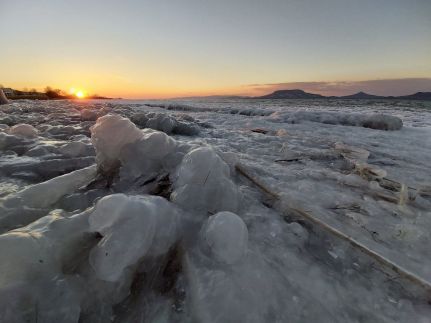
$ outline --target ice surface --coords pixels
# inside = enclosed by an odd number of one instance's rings
[[[431,105],[419,101],[293,100],[265,101],[216,99],[178,102],[156,101],[16,101],[0,106],[0,257],[0,322],[32,322],[129,323],[142,321],[159,322],[427,322],[431,314],[428,299],[423,289],[344,242],[288,210],[293,207],[310,214],[427,281],[431,281],[430,193]],[[235,171],[238,162],[257,180],[280,196],[278,202],[271,199],[247,179]],[[10,128],[22,123],[37,129],[37,136],[28,137],[10,133]],[[96,152],[99,171],[97,175],[94,156]]]
[[[174,190],[172,194],[172,201],[185,209],[207,214],[211,214],[222,211],[227,211],[236,212],[239,206],[241,195],[236,185],[231,181],[229,167],[217,154],[214,150],[208,147],[204,147],[195,149],[185,155],[178,169],[174,185]]]

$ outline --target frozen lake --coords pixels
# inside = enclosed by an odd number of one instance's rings
[[[430,291],[426,290],[431,281],[431,102],[384,100],[262,100],[213,98],[204,100],[146,101],[117,100],[101,101],[18,101],[0,107],[0,256],[0,322],[276,322],[431,322]],[[315,223],[322,223],[350,238],[403,271],[394,270]],[[317,220],[311,224],[307,216]]]

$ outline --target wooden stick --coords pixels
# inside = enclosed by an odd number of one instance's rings
[[[426,292],[431,293],[431,283],[397,264],[393,262],[389,259],[370,249],[363,244],[352,237],[316,218],[306,211],[299,208],[288,207],[284,210],[279,210],[284,215],[289,212],[301,217],[316,225],[332,235],[350,243],[355,248],[372,258],[382,265],[388,268],[396,273],[400,276],[418,285],[426,291]],[[269,188],[268,188],[256,178],[248,173],[241,164],[236,164],[235,169],[242,175],[248,179],[264,192],[276,200],[280,200],[280,196]]]
[[[248,179],[259,188],[267,194],[271,196],[271,197],[275,199],[279,199],[279,198],[278,194],[273,192],[264,185],[260,183],[260,182],[247,172],[243,166],[239,164],[236,164],[235,167],[236,170],[242,175]]]

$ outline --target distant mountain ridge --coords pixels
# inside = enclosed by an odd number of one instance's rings
[[[418,92],[410,95],[400,96],[379,96],[366,93],[362,91],[351,95],[341,96],[325,96],[317,94],[309,93],[299,89],[295,89],[293,90],[278,90],[271,93],[267,95],[255,97],[251,97],[251,99],[391,99],[414,100],[431,100],[431,92]]]
[[[372,95],[361,91],[361,92],[356,93],[351,95],[344,96],[340,96],[337,98],[348,99],[376,99],[385,98],[382,96]]]
[[[270,94],[258,97],[254,97],[254,98],[259,99],[307,99],[324,98],[324,96],[317,94],[308,93],[302,90],[298,89],[293,89],[295,90],[277,90]]]

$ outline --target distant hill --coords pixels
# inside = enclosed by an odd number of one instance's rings
[[[351,95],[344,96],[340,96],[336,98],[345,99],[378,99],[385,98],[382,96],[372,95],[361,91],[361,92],[356,93]]]
[[[278,90],[273,92],[273,93],[263,96],[257,97],[253,97],[256,99],[311,99],[324,98],[324,96],[317,94],[308,93],[302,90],[298,89],[293,89],[295,90]]]
[[[324,96],[317,94],[309,93],[299,89],[293,90],[279,90],[275,91],[270,94],[256,97],[252,97],[252,99],[355,99],[359,100],[374,99],[389,99],[412,100],[431,100],[431,92],[418,92],[414,94],[410,95],[402,96],[379,96],[366,93],[362,91],[351,95],[343,96]]]
[[[185,100],[191,100],[210,99],[218,100],[235,99],[246,99],[250,98],[249,96],[245,96],[229,95],[210,95],[208,96],[198,96],[178,97],[168,99],[170,100],[180,100],[178,99]]]
[[[417,93],[405,96],[401,96],[395,98],[399,99],[416,100],[431,100],[431,92],[417,92]]]

